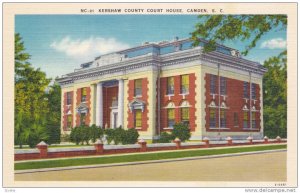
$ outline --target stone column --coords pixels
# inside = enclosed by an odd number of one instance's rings
[[[99,126],[103,127],[103,87],[101,82],[99,82],[98,84],[97,82],[96,97],[96,125]]]
[[[124,109],[124,80],[122,79],[120,79],[118,85],[118,122],[117,120],[118,125],[117,125],[118,127],[121,126],[123,127]]]

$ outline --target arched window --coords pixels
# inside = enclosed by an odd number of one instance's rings
[[[183,100],[185,101],[182,101],[180,106],[181,108],[185,108],[186,106],[186,108],[190,107],[190,105],[188,101],[187,100]]]
[[[216,120],[217,109],[216,109],[217,107],[215,101],[211,101],[210,105],[208,106],[210,107],[209,110],[209,124],[210,128],[216,128],[217,125]]]
[[[175,123],[175,104],[173,102],[169,102],[167,106],[166,105],[167,111],[167,116],[168,128],[173,128],[173,126]]]
[[[252,123],[252,128],[256,128],[257,127],[256,120],[256,112],[251,112],[252,114],[251,118],[252,116],[252,121],[251,119]]]
[[[227,117],[226,116],[226,109],[228,109],[228,108],[225,102],[224,101],[221,103],[220,110],[220,127],[222,128],[226,128]]]
[[[169,108],[167,109],[171,108],[175,108],[175,104],[173,102],[169,102],[165,108]]]
[[[209,122],[210,128],[216,128],[216,108],[211,108],[213,107],[209,108],[209,116],[210,114],[209,118],[210,116]]]
[[[249,118],[248,111],[244,111],[243,114],[243,128],[249,128]]]
[[[225,109],[227,109],[228,108],[225,102],[222,102],[220,108]]]
[[[189,125],[190,114],[189,112],[190,108],[189,108],[190,106],[189,102],[185,100],[185,101],[182,102],[180,106],[181,107],[180,111],[181,109],[181,122],[185,124]]]
[[[214,101],[212,101],[209,106],[209,107],[214,108],[216,108],[217,107]]]
[[[246,103],[245,106],[244,104],[242,111],[243,109],[243,128],[249,128],[249,109]]]
[[[167,109],[167,114],[168,124],[168,128],[173,128],[173,127],[175,123],[175,109],[173,108],[174,109],[169,108],[171,109]]]
[[[220,127],[222,128],[226,128],[226,113],[225,109],[220,109]]]

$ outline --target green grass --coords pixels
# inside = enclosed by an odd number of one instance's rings
[[[156,153],[152,153],[148,154],[144,153],[129,155],[124,155],[108,157],[102,157],[80,158],[74,158],[57,160],[34,161],[15,163],[14,166],[15,170],[35,169],[44,168],[66,167],[69,166],[91,165],[96,164],[106,164],[127,162],[131,162],[153,160],[157,160],[177,158],[190,157],[212,155],[230,154],[233,153],[248,152],[268,150],[281,149],[286,149],[287,145],[270,145],[268,146],[246,147],[242,147],[219,149],[207,149],[187,151],[160,152]]]

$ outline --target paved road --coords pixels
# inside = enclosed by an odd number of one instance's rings
[[[159,163],[106,167],[98,168],[80,169],[57,171],[42,172],[21,174],[15,174],[15,180],[26,181],[285,181],[287,177],[286,172],[286,152],[275,152],[269,153],[216,158],[207,159],[191,160]]]

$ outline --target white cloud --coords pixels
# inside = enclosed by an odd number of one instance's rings
[[[286,48],[286,40],[285,40],[281,38],[277,38],[273,39],[265,41],[261,44],[261,48],[277,49],[279,48],[279,49],[283,48],[282,49]]]
[[[54,49],[59,52],[66,54],[66,55],[75,59],[79,59],[89,61],[94,59],[94,57],[104,54],[125,49],[129,47],[127,44],[120,42],[113,38],[109,38],[107,39],[100,37],[91,37],[87,39],[72,39],[68,36],[65,37],[59,41],[55,41],[51,43],[50,47]]]

